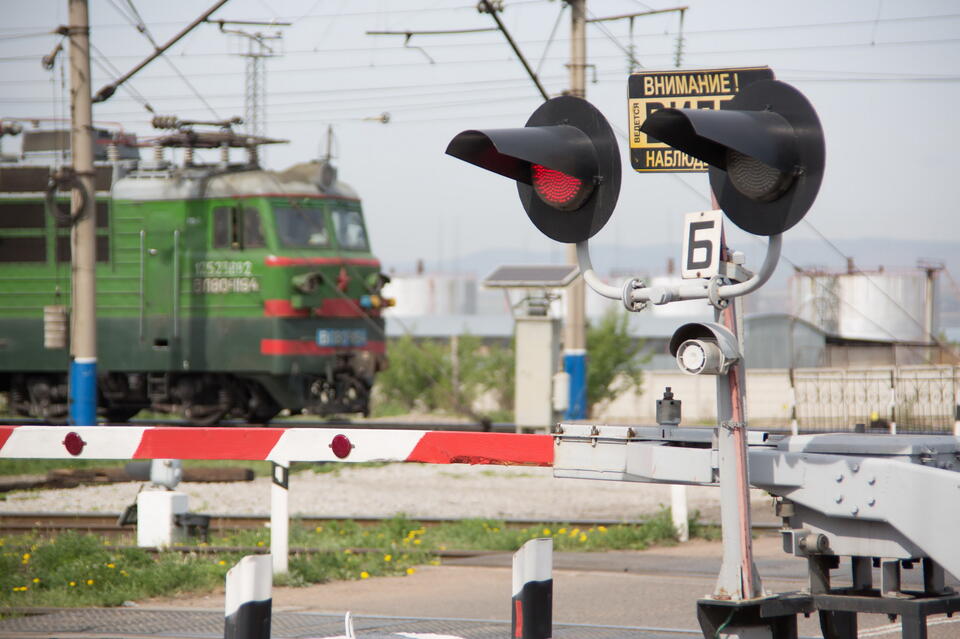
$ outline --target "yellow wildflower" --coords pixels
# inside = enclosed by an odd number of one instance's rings
[[[370,577],[369,573],[365,571],[362,571],[360,574],[360,578],[362,579],[366,579]]]
[[[422,543],[420,539],[416,539],[413,541],[414,545],[419,545]]]
[[[315,528],[315,532],[319,533],[323,531],[323,527],[322,526],[318,526]]]
[[[416,572],[414,568],[410,567],[409,566],[406,570],[406,574],[408,575],[412,575]]]
[[[570,533],[570,537],[575,537],[580,533],[580,529],[578,528],[574,528]]]
[[[562,535],[566,534],[567,531],[566,528],[561,528],[557,531],[558,533],[558,534]],[[544,534],[548,534],[550,533],[546,533]]]
[[[587,535],[583,533],[581,533],[579,537],[579,541],[581,542],[585,542],[587,539]]]
[[[390,554],[385,554],[383,558],[384,562],[388,562],[392,561],[392,555]]]
[[[90,586],[95,584],[93,583],[95,583],[94,579],[91,578],[86,580],[86,585]]]
[[[606,533],[607,532],[607,528],[605,526],[601,525],[599,526],[598,526],[597,530],[602,533]]]
[[[542,532],[543,535],[546,536],[550,536],[552,533],[550,529],[548,528],[544,528]]]
[[[259,540],[256,545],[259,547],[263,547],[265,544],[266,543],[262,540]]]
[[[220,561],[219,559],[218,565],[223,566],[224,566],[228,563],[226,561],[221,559]]]
[[[115,568],[115,564],[113,563],[107,563],[106,566],[107,567],[111,569]]]
[[[40,583],[41,579],[38,577],[34,577],[32,581],[36,584]]]
[[[76,582],[74,581],[70,581],[69,584],[70,587],[74,587],[76,586]]]

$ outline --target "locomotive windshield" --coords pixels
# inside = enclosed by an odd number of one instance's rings
[[[278,240],[283,246],[297,248],[320,247],[327,247],[330,243],[323,209],[318,208],[275,206],[274,211]]]
[[[370,250],[368,244],[362,218],[359,211],[343,209],[335,209],[332,213],[338,243],[342,249],[364,251]]]

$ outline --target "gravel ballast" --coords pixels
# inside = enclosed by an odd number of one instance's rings
[[[550,468],[489,466],[408,464],[390,464],[377,467],[344,465],[333,472],[319,473],[309,470],[290,475],[289,505],[291,516],[380,517],[402,514],[415,518],[498,518],[532,520],[597,520],[628,521],[641,519],[671,504],[671,486],[576,479],[555,479]],[[0,512],[119,512],[135,500],[142,483],[124,483],[66,489],[9,492],[0,504]],[[207,514],[265,514],[270,512],[271,479],[262,476],[250,482],[180,484],[178,490],[188,495],[190,511]],[[687,487],[689,510],[700,510],[702,520],[719,520],[719,489],[710,487]],[[755,517],[770,520],[770,499],[764,492],[753,490],[751,496]]]

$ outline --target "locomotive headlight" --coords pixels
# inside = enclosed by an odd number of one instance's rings
[[[716,342],[708,340],[691,339],[682,343],[677,351],[676,358],[681,371],[692,375],[705,374],[719,374],[723,367],[724,359],[722,352]]]

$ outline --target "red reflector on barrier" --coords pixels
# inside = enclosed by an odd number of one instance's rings
[[[77,432],[69,432],[65,437],[62,443],[65,447],[68,453],[74,456],[80,455],[86,444]]]
[[[353,446],[348,437],[342,434],[337,434],[332,440],[330,447],[337,458],[344,459],[349,455],[353,448]]]

